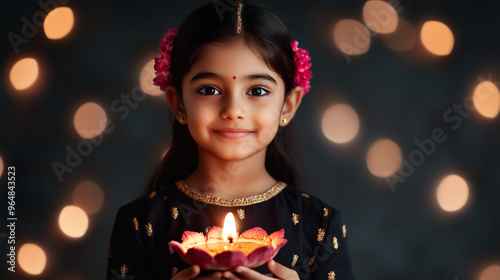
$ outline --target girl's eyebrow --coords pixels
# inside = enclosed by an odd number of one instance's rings
[[[277,83],[275,79],[273,77],[266,73],[257,73],[259,74],[254,74],[248,75],[242,78],[244,79],[251,80],[262,79],[267,80],[271,82],[272,82],[277,85]]]
[[[274,83],[275,84],[277,84],[276,80],[273,77],[266,73],[255,73],[257,74],[252,74],[244,76],[243,79],[246,80],[253,80],[262,79],[267,80]],[[191,79],[190,83],[192,83],[197,80],[205,78],[214,78],[212,79],[222,80],[223,78],[219,75],[215,73],[209,72],[199,72]]]
[[[190,83],[192,83],[197,80],[205,78],[212,78],[220,80],[222,80],[222,77],[214,73],[208,72],[199,72],[191,79]]]

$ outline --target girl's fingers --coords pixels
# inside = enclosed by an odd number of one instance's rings
[[[268,267],[271,272],[276,277],[280,279],[293,280],[298,280],[299,278],[297,272],[278,263],[273,260],[272,260],[268,262]]]
[[[230,271],[226,271],[222,273],[222,279],[227,280],[241,280],[244,279],[237,276],[233,273]]]

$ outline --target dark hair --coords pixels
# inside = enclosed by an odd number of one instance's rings
[[[241,19],[242,33],[237,33],[237,12],[239,3],[223,1],[215,1],[197,9],[188,16],[180,26],[173,45],[170,71],[173,78],[173,85],[182,99],[182,79],[199,57],[200,51],[206,44],[217,42],[222,43],[240,40],[244,40],[247,46],[263,59],[269,67],[283,79],[285,86],[285,97],[289,95],[293,85],[294,75],[293,51],[290,45],[290,37],[287,29],[281,20],[275,15],[260,6],[242,1]],[[198,154],[197,145],[188,130],[187,126],[179,124],[173,117],[172,134],[172,140],[170,149],[160,164],[146,188],[146,192],[150,192],[158,187],[170,185],[176,181],[188,177],[196,168],[198,164]],[[291,124],[282,127],[267,148],[265,166],[270,175],[275,179],[297,187],[300,183],[297,174],[293,157],[290,151],[293,147],[291,141],[292,137]]]

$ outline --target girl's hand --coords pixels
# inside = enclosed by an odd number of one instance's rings
[[[241,279],[252,280],[266,280],[273,279],[296,280],[300,280],[296,271],[288,268],[278,263],[273,260],[268,262],[268,267],[270,271],[275,277],[271,277],[263,275],[256,271],[249,268],[243,266],[239,266],[234,269],[234,272],[245,278],[237,277],[232,273],[228,271],[225,272],[221,275],[225,278],[222,279],[237,280]]]
[[[207,280],[222,279],[222,272],[217,271],[207,276],[203,277],[195,278],[200,272],[201,271],[199,266],[198,265],[194,265],[190,267],[181,271],[174,276],[171,280],[189,280],[193,279],[202,280]]]

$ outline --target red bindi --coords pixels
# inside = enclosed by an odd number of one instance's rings
[[[233,76],[233,79],[236,79],[236,76]]]

